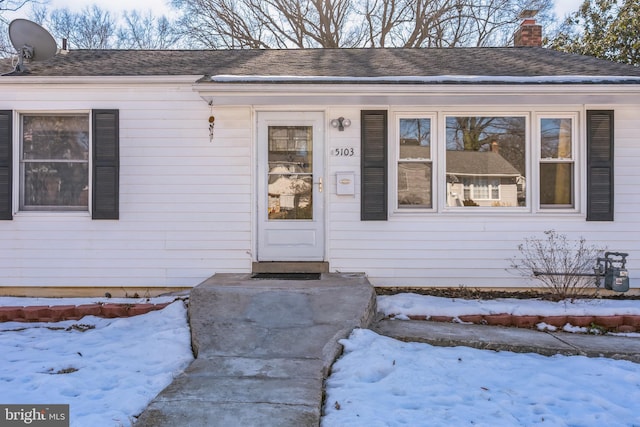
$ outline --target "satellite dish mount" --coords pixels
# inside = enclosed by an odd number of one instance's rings
[[[15,68],[16,71],[21,73],[28,71],[24,64],[24,60],[30,61],[33,56],[33,47],[28,45],[23,45],[18,54],[18,62]]]

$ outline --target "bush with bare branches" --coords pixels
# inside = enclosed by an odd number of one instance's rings
[[[605,250],[588,245],[583,237],[578,240],[569,240],[566,235],[560,234],[553,230],[546,230],[544,238],[533,237],[525,238],[524,242],[518,246],[520,256],[511,259],[511,268],[524,277],[532,277],[540,281],[543,287],[549,292],[554,300],[573,299],[583,296],[594,296],[597,292],[596,279],[593,275],[595,266],[600,253]]]

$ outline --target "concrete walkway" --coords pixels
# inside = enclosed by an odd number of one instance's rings
[[[481,349],[527,353],[536,353],[549,356],[559,354],[570,356],[579,355],[590,357],[603,357],[627,360],[640,364],[640,339],[607,335],[594,335],[559,332],[543,332],[531,329],[508,327],[421,321],[381,320],[370,328],[378,334],[409,342],[421,342],[441,346],[466,346]]]
[[[328,376],[331,365],[342,351],[337,340],[347,337],[354,328],[363,327],[400,340],[422,342],[445,346],[469,346],[483,349],[534,352],[547,355],[559,354],[624,359],[640,363],[640,339],[620,337],[564,333],[551,333],[507,327],[422,321],[375,320],[376,300],[374,289],[362,275],[338,274],[322,274],[322,280],[297,281],[252,279],[248,274],[218,274],[193,289],[190,294],[189,312],[195,361],[152,401],[136,423],[136,427],[205,427],[228,426],[294,427],[318,426],[320,422],[324,380]]]
[[[341,351],[337,340],[347,337],[354,328],[370,326],[376,311],[375,291],[363,275],[323,274],[321,280],[296,281],[284,280],[258,280],[242,274],[218,274],[191,290],[189,308],[193,345],[196,359],[180,376],[154,399],[139,419],[135,426],[155,427],[254,426],[318,426],[320,422],[323,384],[332,364]]]

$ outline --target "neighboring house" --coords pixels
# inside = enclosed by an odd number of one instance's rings
[[[60,53],[50,60],[28,64],[29,74],[9,73],[0,77],[0,294],[46,287],[71,287],[74,292],[110,289],[136,290],[194,286],[215,273],[246,273],[275,261],[321,262],[331,272],[364,272],[376,286],[523,287],[532,284],[506,270],[524,239],[552,229],[612,251],[629,252],[628,266],[633,288],[640,278],[640,68],[534,47],[442,49],[345,49],[178,51],[82,50]]]
[[[497,152],[456,151],[447,152],[447,168],[446,172],[447,192],[447,206],[517,207],[526,205],[526,196],[523,195],[521,205],[518,196],[518,183],[522,182],[522,174],[510,163]]]

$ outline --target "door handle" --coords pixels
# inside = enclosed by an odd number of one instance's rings
[[[318,184],[318,190],[321,194],[323,191],[323,181],[322,177],[320,177],[318,182],[314,183],[317,184]]]

